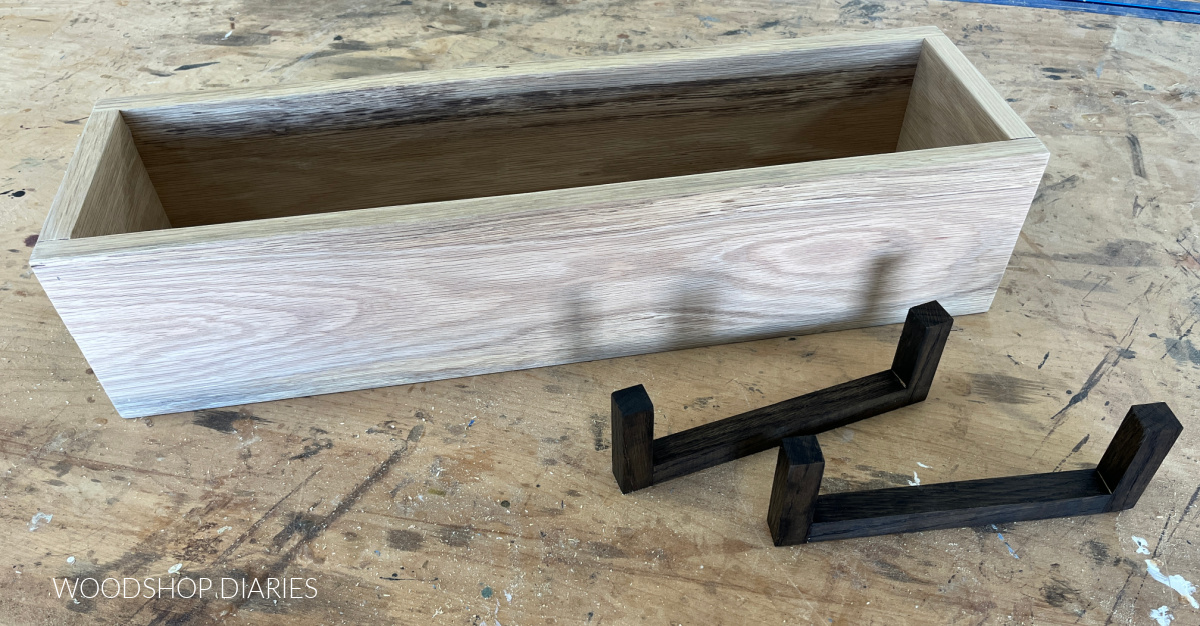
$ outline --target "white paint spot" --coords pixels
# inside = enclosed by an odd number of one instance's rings
[[[73,556],[69,556],[66,560],[68,564],[74,564],[76,560],[77,559]]]
[[[222,534],[227,531],[232,529],[232,526],[225,526],[217,530],[218,535]]]
[[[1148,542],[1143,538],[1136,536],[1132,536],[1132,540],[1137,546],[1136,552],[1139,554],[1146,554],[1148,555],[1152,553],[1148,548]]]
[[[504,590],[504,595],[506,599],[507,602],[511,603],[511,602],[513,595],[512,593],[506,590],[505,592]]]
[[[168,574],[175,574],[180,571],[182,567],[182,563],[178,563],[168,568]]]
[[[917,465],[922,468],[930,468],[932,467],[921,462],[917,462]]]
[[[908,483],[911,486],[919,486],[921,483],[920,478],[914,470],[913,475],[913,480],[909,480]]]
[[[31,533],[41,527],[43,523],[49,523],[54,515],[41,512],[37,512],[31,519],[28,529]]]
[[[1193,584],[1179,575],[1173,575],[1167,576],[1162,573],[1157,563],[1152,559],[1146,559],[1147,573],[1157,581],[1173,589],[1189,602],[1193,608],[1200,608],[1200,603],[1192,596],[1197,590]]]
[[[1149,616],[1156,621],[1159,626],[1170,626],[1171,622],[1174,618],[1168,607],[1164,605],[1156,609],[1150,611]]]

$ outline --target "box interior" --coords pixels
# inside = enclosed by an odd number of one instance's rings
[[[301,95],[216,100],[120,109],[112,124],[127,128],[125,153],[130,165],[117,173],[149,182],[166,219],[125,219],[119,228],[75,228],[72,238],[169,227],[176,228],[376,207],[524,193],[956,145],[982,137],[912,131],[912,127],[954,123],[936,119],[941,100],[968,97],[936,52],[919,40],[795,51],[769,58],[754,55],[560,74],[534,74],[383,86]],[[121,202],[120,195],[89,193],[81,213],[122,211],[94,204]],[[982,140],[1006,140],[1002,133],[983,133]]]

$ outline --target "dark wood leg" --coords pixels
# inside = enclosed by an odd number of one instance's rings
[[[1182,425],[1165,403],[1133,405],[1128,412],[1101,460],[1096,470],[1112,494],[1107,511],[1126,510],[1134,506],[1182,430]]]
[[[906,388],[911,403],[920,402],[926,400],[946,342],[954,321],[938,302],[933,301],[911,308],[908,312],[891,370]]]
[[[809,542],[821,541],[1072,516],[1104,512],[1110,496],[1093,469],[1060,472],[863,491],[828,494],[819,497],[814,509],[814,518],[809,531]]]
[[[653,467],[651,482],[643,485],[655,484],[779,446],[783,438],[817,434],[908,405],[925,399],[954,319],[934,301],[910,308],[891,369],[667,436],[652,442]],[[614,474],[617,460],[614,444]]]
[[[889,370],[766,407],[662,437],[654,441],[654,479],[655,484],[779,446],[784,437],[812,435],[908,405],[908,396],[905,388]]]
[[[824,460],[816,436],[784,438],[780,446],[768,514],[768,523],[775,546],[806,544],[824,470]]]
[[[1135,405],[1130,409],[1096,469],[1057,472],[815,496],[819,483],[819,471],[815,486],[800,482],[790,474],[797,459],[821,458],[814,440],[815,458],[812,452],[781,450],[767,521],[777,545],[940,529],[1101,513],[1128,509],[1133,507],[1183,428],[1165,403]],[[792,504],[790,498],[805,504]],[[803,526],[803,536],[796,528]]]
[[[653,465],[652,451],[654,410],[650,398],[641,384],[611,393],[612,466],[613,473],[622,492],[627,493],[652,485]]]

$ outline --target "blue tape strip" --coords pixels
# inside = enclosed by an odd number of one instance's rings
[[[1200,24],[1200,2],[1193,2],[1177,0],[1143,0],[1137,4],[1117,1],[1113,2],[1081,0],[960,0],[958,1],[1061,10],[1087,12],[1119,16],[1127,16],[1158,20]]]

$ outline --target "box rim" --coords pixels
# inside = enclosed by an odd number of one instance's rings
[[[314,232],[346,233],[379,225],[436,221],[447,223],[481,217],[549,212],[580,204],[602,202],[617,204],[640,200],[694,195],[733,188],[802,183],[840,175],[889,171],[897,173],[936,166],[943,167],[970,160],[1050,154],[1040,140],[1034,137],[991,142],[824,160],[534,192],[445,201],[364,208],[323,213],[98,236],[75,239],[38,241],[29,262],[35,270],[49,262],[142,252],[148,249],[210,245],[228,241],[245,241]]]
[[[247,95],[247,99],[266,99],[300,93],[351,91],[370,87],[449,82],[502,75],[523,75],[633,67],[671,60],[714,58],[765,52],[847,47],[902,41],[921,41],[951,66],[953,73],[985,112],[1010,139],[1006,140],[901,152],[892,152],[596,185],[448,201],[360,208],[324,213],[75,238],[69,236],[79,216],[66,225],[60,201],[74,185],[94,183],[77,157],[90,137],[86,126],[45,221],[59,234],[36,244],[30,263],[155,246],[200,244],[233,239],[250,239],[311,230],[347,230],[379,223],[430,218],[430,211],[446,210],[440,218],[506,214],[517,211],[551,210],[593,194],[609,194],[613,201],[687,194],[670,191],[685,186],[693,193],[732,186],[750,187],[794,177],[809,179],[857,170],[896,169],[939,163],[947,164],[964,157],[984,157],[1000,143],[1034,141],[1020,151],[1046,151],[1040,141],[945,34],[933,25],[881,31],[843,33],[793,39],[711,46],[606,57],[582,57],[578,59],[527,62],[505,66],[426,71],[373,77],[302,83],[269,87],[101,100],[92,111],[97,120],[137,108],[164,108],[179,104],[230,101],[230,96]],[[498,210],[495,204],[510,204],[520,197],[541,205],[525,209],[510,207]],[[949,150],[955,157],[939,157]]]

